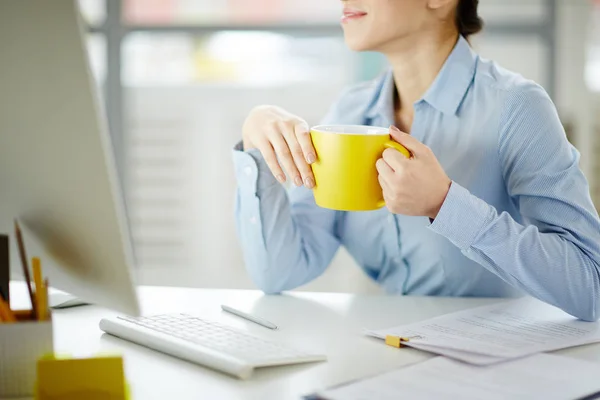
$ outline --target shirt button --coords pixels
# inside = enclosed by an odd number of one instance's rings
[[[251,224],[256,224],[257,222],[257,218],[254,216],[252,216],[249,220]]]
[[[248,166],[244,168],[244,171],[246,175],[250,176],[252,173],[252,168],[249,166]]]

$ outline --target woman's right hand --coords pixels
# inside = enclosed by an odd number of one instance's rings
[[[271,171],[279,182],[284,183],[286,179],[284,169],[296,186],[304,185],[311,190],[315,186],[315,182],[310,165],[316,160],[316,155],[309,132],[309,127],[306,121],[276,106],[260,106],[255,108],[250,112],[243,125],[243,141],[244,151],[255,148],[260,151]]]

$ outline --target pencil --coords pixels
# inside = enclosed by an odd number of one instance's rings
[[[47,319],[48,313],[48,281],[47,277],[42,285],[41,284],[40,298],[38,318],[39,321],[44,321]]]
[[[0,308],[0,323],[4,322],[8,322],[5,319],[5,314],[1,305]],[[0,296],[0,302],[3,302],[4,300],[2,296]]]
[[[3,322],[5,322],[4,313],[1,308],[0,311],[0,323]],[[6,297],[2,292],[0,289],[0,302],[4,301]]]
[[[16,318],[12,311],[5,300],[4,299],[0,299],[0,314],[2,321],[7,322],[16,322]]]
[[[33,312],[34,317],[37,317],[37,309],[31,285],[31,279],[28,265],[27,258],[21,232],[19,225],[16,219],[14,220],[15,230],[15,234],[17,239],[20,257],[23,271],[29,294]]]
[[[32,264],[33,276],[35,288],[35,299],[38,312],[38,319],[41,319],[40,313],[41,315],[43,292],[43,286],[41,264],[39,257],[32,257]]]

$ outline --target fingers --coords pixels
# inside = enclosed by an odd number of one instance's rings
[[[392,138],[402,145],[407,148],[412,155],[417,158],[424,155],[427,147],[412,136],[399,130],[398,128],[392,125],[389,129],[390,129],[390,134]]]
[[[382,189],[384,196],[385,196],[389,193],[391,193],[391,187],[386,180],[382,175],[379,175],[378,178],[379,183]]]
[[[292,151],[286,140],[279,124],[275,124],[268,132],[267,137],[274,150],[279,161],[279,165],[283,167],[292,181],[296,186],[300,186],[303,182],[302,177],[296,165]]]
[[[378,171],[378,180],[381,187],[384,195],[384,199],[387,203],[386,194],[393,193],[391,184],[389,183],[394,181],[393,180],[395,172],[383,159],[379,159],[376,164],[376,167]]]
[[[395,171],[403,168],[404,164],[411,161],[405,157],[402,153],[395,149],[385,149],[382,155],[383,159],[392,170]]]
[[[257,143],[256,142],[256,146],[261,153],[267,164],[269,168],[273,174],[280,183],[284,183],[286,180],[285,175],[279,163],[274,149],[269,141],[265,139]]]
[[[384,195],[384,200],[387,193],[392,193],[390,184],[388,182],[394,174],[394,171],[387,164],[383,159],[379,159],[376,164],[377,169],[379,173],[378,176],[378,180],[381,187]]]
[[[296,133],[304,130],[302,126],[298,127],[295,123],[284,123],[281,127],[282,132],[291,152],[296,167],[300,173],[302,181],[308,188],[314,188],[314,179],[312,170],[306,159],[306,153],[304,152]],[[301,137],[306,134],[300,133]]]
[[[384,159],[379,159],[376,163],[376,167],[378,172],[380,176],[387,180],[388,180],[394,177],[394,175],[395,171],[390,166]]]
[[[259,106],[252,110],[244,122],[243,129],[243,135],[244,149],[249,149],[255,147],[259,150],[272,173],[282,183],[286,182],[286,173],[292,182],[297,186],[304,184],[310,188],[314,187],[314,178],[307,159],[313,161],[316,157],[308,131],[308,124],[298,117],[278,107],[270,106]]]
[[[307,163],[310,164],[314,163],[316,160],[316,153],[310,136],[309,129],[308,125],[304,122],[303,122],[296,125],[294,129],[295,131],[295,135],[299,143]]]

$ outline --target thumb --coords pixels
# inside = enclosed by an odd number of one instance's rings
[[[417,156],[422,153],[423,144],[416,139],[410,135],[402,131],[396,127],[392,125],[389,129],[391,137],[396,141],[405,147],[414,155],[412,156]]]

